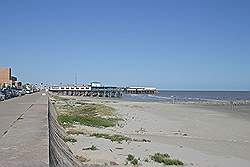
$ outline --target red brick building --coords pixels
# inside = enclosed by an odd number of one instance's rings
[[[6,85],[12,84],[12,83],[11,68],[0,68],[0,84],[8,84]]]
[[[7,85],[12,86],[16,85],[14,86],[20,86],[21,84],[22,83],[18,82],[16,77],[12,76],[12,72],[11,68],[0,68],[0,86]]]

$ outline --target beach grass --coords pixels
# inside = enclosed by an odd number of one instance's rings
[[[134,166],[139,164],[139,159],[135,158],[135,156],[131,154],[129,154],[126,159],[126,160],[132,164],[133,166],[134,164]]]
[[[55,104],[58,115],[57,119],[60,124],[64,127],[70,127],[73,125],[77,124],[94,127],[114,127],[121,119],[117,118],[115,114],[114,113],[115,109],[111,107],[107,106],[103,104],[88,103],[75,100],[73,101],[68,102],[68,99],[63,98],[59,96],[55,96],[53,97],[57,102],[61,102]]]
[[[94,145],[91,145],[93,146],[86,148],[81,149],[84,150],[91,150],[94,151],[99,149]]]
[[[73,129],[68,129],[66,133],[69,134],[74,135],[78,135],[83,134],[81,135],[86,135],[86,132],[81,131],[83,130]]]
[[[92,136],[98,138],[102,138],[111,140],[112,142],[116,141],[117,142],[128,141],[132,141],[132,139],[126,136],[120,135],[115,135],[117,134],[113,135],[101,133],[94,133],[89,136]]]
[[[138,158],[137,160],[136,158],[132,160],[131,163],[131,164],[136,165],[138,165],[138,161],[139,163]]]
[[[111,107],[107,106],[103,104],[88,103],[84,103],[76,102],[73,104],[68,104],[68,103],[64,105],[58,106],[58,108],[59,112],[63,113],[66,112],[72,114],[82,115],[95,116],[106,116],[104,117],[110,116],[114,116],[114,113],[115,109]]]
[[[59,115],[57,119],[60,124],[64,126],[68,126],[79,123],[81,125],[89,126],[94,127],[112,127],[116,125],[116,121],[117,120],[113,119],[98,117],[90,116],[72,115]]]
[[[66,136],[66,138],[65,136],[63,140],[66,142],[70,142],[74,143],[78,141],[74,138],[69,136]]]
[[[135,157],[134,155],[130,154],[129,154],[127,158],[128,161],[132,161]]]
[[[155,153],[152,157],[151,155],[151,160],[152,160],[159,163],[163,163],[165,165],[177,165],[175,166],[181,165],[181,166],[185,164],[181,161],[177,159],[171,159],[169,155],[167,154]]]

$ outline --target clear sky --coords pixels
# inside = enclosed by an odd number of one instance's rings
[[[43,82],[48,83],[74,83],[76,72],[78,77],[78,82],[85,83],[93,81],[100,81],[108,85],[154,86],[161,89],[216,90],[250,90],[250,0],[244,0],[110,0],[12,0],[8,1],[0,0],[0,66],[12,67],[14,73],[21,81],[37,83]]]

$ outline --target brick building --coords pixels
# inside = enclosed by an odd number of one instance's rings
[[[12,83],[11,68],[0,68],[0,84],[8,84],[6,85],[12,84]]]
[[[7,86],[18,86],[16,85],[20,86],[21,84],[21,82],[18,82],[16,77],[12,76],[12,72],[11,68],[0,68],[0,86],[6,85]]]

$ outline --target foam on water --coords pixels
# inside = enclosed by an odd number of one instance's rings
[[[135,101],[170,101],[174,100],[179,101],[205,101],[229,101],[250,100],[250,92],[248,91],[159,91],[158,93],[154,95],[146,94],[128,94],[124,95],[123,99]]]

